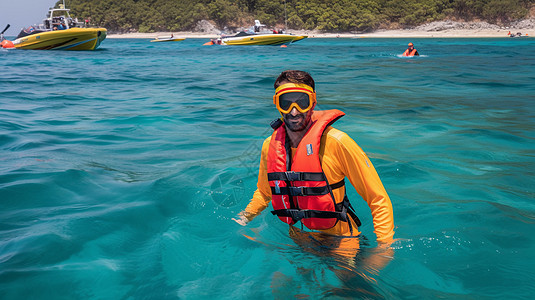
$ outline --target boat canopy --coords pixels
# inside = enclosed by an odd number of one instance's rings
[[[77,18],[75,19],[71,18],[70,13],[70,9],[65,8],[63,4],[59,4],[59,8],[50,8],[45,19],[44,18],[43,23],[37,26],[30,26],[26,28],[22,29],[17,38],[25,37],[26,36],[43,32],[55,30],[62,30],[71,28],[76,27],[83,27],[83,22],[79,22]]]

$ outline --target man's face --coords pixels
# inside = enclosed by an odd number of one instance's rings
[[[284,113],[280,111],[283,117],[283,120],[287,129],[291,131],[297,132],[302,131],[307,129],[311,121],[312,112],[315,107],[314,103],[313,106],[308,111],[304,113],[300,112],[297,108],[293,107],[289,113]],[[284,81],[280,83],[281,86],[285,84],[290,83],[289,81]],[[297,98],[293,100],[298,102]]]

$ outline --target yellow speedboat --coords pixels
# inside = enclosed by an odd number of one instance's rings
[[[53,31],[46,31],[32,34],[21,37],[13,41],[14,47],[19,49],[36,50],[95,50],[106,37],[108,31],[104,28],[69,28],[69,29]]]
[[[39,50],[95,50],[107,36],[107,30],[104,28],[80,28],[86,24],[71,18],[69,14],[70,9],[66,9],[62,4],[58,9],[50,9],[47,17],[40,26],[31,26],[22,30],[13,42],[13,46],[18,49]]]
[[[171,37],[163,38],[157,37],[154,39],[149,42],[171,42],[182,41],[186,39],[184,38],[176,38],[172,36]]]
[[[220,43],[216,44],[227,45],[279,45],[292,43],[303,39],[308,37],[306,36],[299,36],[288,34],[261,34],[241,32],[234,36],[225,36],[220,38]]]
[[[259,20],[255,20],[255,25],[248,30],[240,32],[233,36],[222,36],[205,44],[206,45],[279,45],[288,44],[307,38],[307,36],[298,36],[277,31],[270,32],[261,29],[267,25],[260,24]]]

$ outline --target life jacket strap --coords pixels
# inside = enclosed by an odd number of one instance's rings
[[[268,181],[278,180],[285,181],[325,181],[324,173],[320,172],[300,172],[289,171],[285,172],[276,172],[268,173]]]
[[[356,214],[355,210],[349,201],[346,194],[343,203],[347,203],[348,207],[347,208],[347,212],[355,222],[358,227],[360,227],[362,224],[360,220]]]
[[[312,196],[323,195],[327,194],[332,190],[345,186],[345,181],[343,180],[339,182],[332,185],[327,186],[315,187],[291,187],[293,186],[285,187],[271,187],[272,195],[279,195],[302,196]]]
[[[357,216],[346,194],[343,201],[335,205],[335,212],[329,211],[310,210],[292,209],[280,209],[271,211],[272,214],[281,217],[288,217],[292,218],[296,222],[297,222],[303,219],[312,218],[335,218],[342,221],[347,222],[350,230],[351,235],[353,235],[353,227],[347,216],[349,214],[359,228],[362,224],[360,220]]]
[[[334,218],[348,222],[346,213],[340,212],[323,211],[313,210],[287,209],[278,209],[280,210],[275,210],[271,212],[274,215],[281,217],[290,217],[297,222],[302,219],[315,218]]]

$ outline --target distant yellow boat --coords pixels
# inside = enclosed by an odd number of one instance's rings
[[[43,20],[43,24],[35,27],[31,26],[22,30],[13,42],[13,47],[18,49],[35,50],[95,50],[107,36],[107,30],[104,28],[80,28],[85,24],[71,18],[69,14],[70,9],[66,9],[62,4],[58,9],[50,9],[47,18]]]
[[[158,37],[150,41],[151,42],[171,42],[182,41],[186,39],[184,38],[175,38],[171,36],[172,37],[166,38],[160,38]]]
[[[216,40],[212,40],[204,45],[281,45],[293,43],[303,39],[307,38],[307,36],[299,36],[291,34],[281,33],[274,33],[267,31],[261,29],[267,25],[260,24],[259,20],[255,20],[255,25],[248,30],[240,32],[233,36],[222,36]]]
[[[242,32],[237,35],[233,36],[220,37],[220,44],[223,45],[279,45],[292,43],[303,39],[308,37],[306,36],[299,36],[287,34],[248,34]]]

